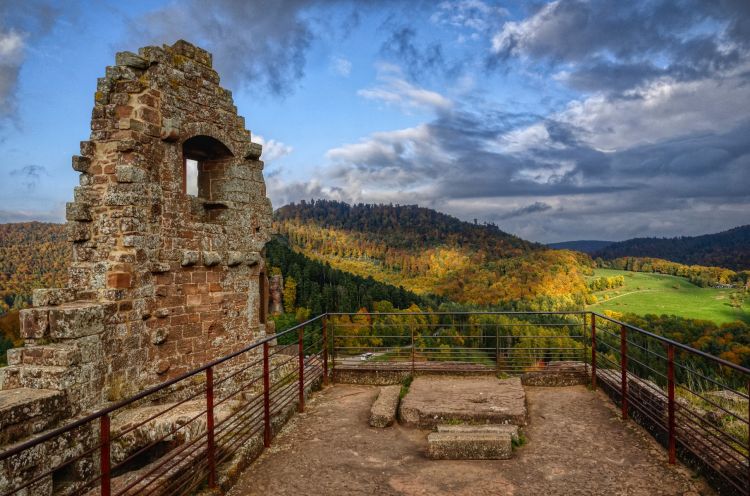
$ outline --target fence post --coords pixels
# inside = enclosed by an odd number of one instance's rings
[[[214,433],[214,400],[213,377],[213,368],[209,366],[206,370],[206,390],[207,412],[207,446],[208,468],[208,486],[211,488],[215,487],[216,483],[215,443]]]
[[[264,411],[264,447],[270,447],[271,441],[270,403],[270,388],[269,365],[269,345],[267,340],[263,344],[263,385],[264,389],[263,393]]]
[[[298,412],[304,412],[305,403],[304,392],[304,369],[305,365],[304,360],[305,360],[304,353],[304,326],[301,326],[298,330],[298,350],[299,370],[298,374],[299,382],[299,387]]]
[[[336,349],[336,343],[335,338],[336,340],[335,331],[336,329],[335,320],[331,328],[331,350],[332,354],[331,369],[331,380],[334,384],[336,378],[335,374],[336,356],[337,358]]]
[[[621,347],[620,351],[621,355],[621,400],[622,420],[628,420],[628,397],[627,374],[627,365],[628,359],[627,355],[628,351],[627,346],[627,332],[626,328],[623,324],[621,327]]]
[[[323,346],[322,348],[323,370],[323,385],[326,386],[329,384],[328,369],[328,347],[329,345],[327,337],[327,315],[324,314],[322,318],[322,342]]]
[[[110,418],[108,413],[106,413],[100,417],[100,459],[101,481],[101,496],[110,496],[111,492],[110,456]]]
[[[674,346],[671,344],[667,344],[667,357],[668,361],[667,366],[668,392],[668,446],[669,464],[675,464],[676,460],[675,416],[675,388],[674,365]]]
[[[592,312],[591,317],[591,360],[592,376],[591,383],[592,389],[596,390],[597,384],[597,363],[596,348],[597,344],[596,339],[596,325],[595,316]]]

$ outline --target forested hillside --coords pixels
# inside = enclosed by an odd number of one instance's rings
[[[613,243],[595,252],[592,256],[607,259],[614,259],[622,257],[647,257],[664,259],[690,265],[715,266],[737,270],[745,270],[750,269],[750,224],[722,232],[693,237],[661,238],[636,238],[620,242]]]
[[[276,237],[266,244],[266,263],[270,270],[270,274],[281,273],[284,278],[284,302],[285,310],[290,313],[302,308],[307,315],[318,315],[325,312],[355,312],[363,308],[373,311],[374,302],[389,301],[397,308],[406,308],[412,305],[416,305],[428,308],[437,304],[438,300],[420,296],[401,288],[381,283],[370,277],[364,278],[332,268],[331,266],[309,258],[292,250],[284,238]]]
[[[67,277],[66,269],[70,259],[70,246],[65,242],[64,225],[60,224],[31,222],[27,223],[0,224],[0,315],[11,309],[25,308],[30,302],[33,288],[60,287],[64,285]]]
[[[546,246],[553,249],[561,249],[578,251],[589,254],[594,253],[608,246],[613,243],[612,241],[590,240],[578,240],[574,241],[571,241],[552,243],[547,244]]]
[[[587,290],[584,275],[589,274],[594,263],[587,256],[569,251],[554,251],[503,232],[496,226],[463,222],[450,216],[417,206],[361,205],[350,206],[344,203],[319,200],[288,205],[278,210],[275,217],[277,230],[288,239],[293,249],[345,271],[411,290],[418,294],[435,294],[463,304],[516,306],[538,309],[582,308]]]

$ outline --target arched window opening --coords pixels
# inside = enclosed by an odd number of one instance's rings
[[[218,187],[224,177],[226,168],[233,156],[230,150],[221,142],[211,137],[201,135],[186,140],[183,144],[183,193],[212,201],[220,200]]]

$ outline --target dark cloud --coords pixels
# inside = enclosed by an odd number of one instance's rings
[[[490,68],[504,65],[511,57],[524,56],[551,67],[563,67],[561,78],[574,88],[586,91],[619,92],[661,76],[668,76],[681,80],[699,79],[718,71],[731,69],[745,60],[750,37],[748,1],[706,2],[692,0],[670,1],[632,1],[607,0],[592,2],[577,0],[558,0],[543,5],[524,20],[505,23],[493,37],[493,52],[487,62]]]
[[[436,72],[449,76],[454,76],[460,71],[460,63],[449,63],[445,56],[442,44],[438,42],[429,43],[422,45],[418,40],[418,33],[414,27],[402,25],[392,29],[387,39],[382,43],[380,51],[383,56],[394,59],[404,66],[411,79],[418,81],[424,80],[425,77]]]
[[[313,41],[323,32],[337,31],[343,37],[358,25],[362,11],[368,11],[375,5],[392,4],[394,0],[369,1],[339,0],[278,0],[271,2],[260,0],[185,0],[153,11],[131,22],[131,35],[157,44],[173,42],[181,38],[192,41],[212,52],[217,70],[235,87],[249,86],[266,90],[273,96],[285,96],[292,92],[305,73],[307,54]],[[351,9],[340,25],[333,25],[325,15],[325,9],[332,6],[343,6]]]
[[[525,216],[536,213],[543,212],[550,210],[554,207],[546,203],[542,202],[535,202],[527,206],[515,209],[503,214],[495,216],[489,216],[501,220],[509,219],[511,218]]]
[[[42,177],[48,175],[48,173],[45,167],[37,165],[27,165],[20,168],[12,169],[9,173],[10,176],[17,179],[26,190],[31,190],[35,189]]]

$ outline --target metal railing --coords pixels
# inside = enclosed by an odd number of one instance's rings
[[[604,389],[620,407],[622,418],[636,420],[666,447],[670,464],[680,458],[705,470],[716,485],[742,495],[750,492],[750,464],[748,392],[750,370],[717,357],[609,317],[593,312],[406,312],[383,313],[328,313],[260,340],[232,354],[0,453],[0,468],[16,477],[0,489],[0,495],[41,493],[36,487],[58,494],[184,494],[202,486],[214,486],[219,482],[217,468],[242,452],[251,460],[263,450],[292,411],[304,409],[305,395],[316,382],[326,382],[334,369],[378,370],[385,369],[416,373],[436,371],[465,371],[515,375],[555,370],[556,364],[579,364],[592,387]],[[41,470],[33,462],[45,457],[55,462]]]
[[[0,493],[4,496],[20,494],[98,494],[103,495],[186,494],[202,486],[215,487],[218,482],[217,466],[253,445],[258,453],[269,445],[279,426],[274,424],[295,409],[301,412],[305,406],[305,394],[319,381],[328,382],[328,352],[324,316],[319,316],[275,335],[266,337],[239,350],[105,408],[0,453]],[[46,466],[37,464],[46,459]]]

